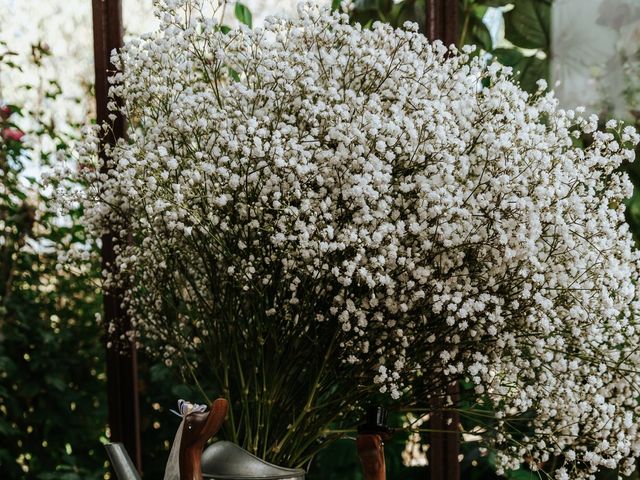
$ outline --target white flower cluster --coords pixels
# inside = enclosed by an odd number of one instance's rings
[[[129,42],[116,59],[123,71],[113,79],[112,93],[125,100],[122,109],[132,125],[130,139],[109,151],[109,173],[85,167],[80,174],[93,185],[83,199],[87,225],[96,238],[115,225],[120,229],[119,279],[127,289],[127,304],[140,335],[163,346],[166,355],[216,346],[210,339],[230,328],[250,345],[272,334],[285,343],[294,336],[335,335],[344,362],[362,383],[367,377],[394,398],[412,394],[416,375],[469,379],[479,399],[489,399],[495,407],[502,466],[513,469],[526,459],[535,467],[553,456],[563,458],[571,478],[585,478],[604,466],[630,471],[640,451],[637,398],[640,386],[638,344],[638,256],[624,219],[623,199],[631,194],[631,185],[618,167],[633,158],[637,132],[612,122],[601,132],[596,118],[558,109],[553,94],[527,95],[511,80],[508,69],[430,42],[409,25],[404,32],[378,23],[370,31],[349,24],[347,17],[310,4],[300,5],[297,19],[272,18],[255,31],[240,27],[224,34],[213,20],[198,16],[194,1],[173,0],[164,6],[163,27],[155,34]],[[96,155],[99,131],[94,131],[81,154],[87,161]]]

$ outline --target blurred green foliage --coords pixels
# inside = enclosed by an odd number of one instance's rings
[[[82,229],[77,220],[78,210],[63,222],[49,206],[49,199],[38,180],[24,176],[24,163],[38,161],[46,164],[52,159],[45,153],[34,159],[34,151],[22,140],[13,140],[3,135],[0,141],[0,255],[2,259],[0,278],[0,474],[2,478],[74,479],[97,477],[103,469],[104,455],[99,439],[104,433],[105,421],[103,357],[95,315],[99,311],[101,297],[94,283],[95,271],[72,275],[58,267],[56,248],[84,242]],[[0,131],[18,131],[15,122],[22,118],[18,106],[6,105],[4,118],[0,121]],[[67,149],[63,138],[49,135],[47,125],[37,125],[29,133],[35,136],[47,135],[54,145],[53,151]]]
[[[28,176],[62,161],[73,163],[69,145],[73,141],[37,107],[28,112],[16,105],[0,102],[0,479],[82,480],[103,478],[108,470],[103,443],[107,441],[106,420],[107,416],[105,362],[102,326],[96,322],[96,314],[102,310],[102,300],[98,280],[100,268],[98,255],[90,269],[81,272],[64,270],[58,263],[57,252],[75,245],[87,246],[79,210],[72,210],[70,215],[61,218],[50,197],[50,191],[38,179]],[[141,355],[139,361],[143,467],[147,478],[162,478],[168,450],[179,422],[170,412],[178,398],[197,398],[194,390],[188,387],[165,366],[151,361]],[[23,61],[0,42],[0,68],[18,68]],[[49,52],[44,45],[33,46],[31,61],[38,67]],[[59,84],[47,81],[42,95],[52,100],[61,94]],[[28,136],[21,137],[20,125]],[[70,130],[79,132],[78,125]]]

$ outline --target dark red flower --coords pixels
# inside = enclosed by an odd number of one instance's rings
[[[0,107],[0,118],[4,120],[8,119],[11,116],[12,112],[11,108],[7,105],[4,105]]]
[[[12,140],[17,142],[20,141],[25,134],[21,131],[17,129],[4,129],[1,133],[2,137],[6,140]]]

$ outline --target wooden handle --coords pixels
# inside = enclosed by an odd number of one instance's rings
[[[179,459],[180,480],[203,480],[201,468],[201,458],[203,449],[208,440],[216,434],[220,429],[225,420],[228,410],[228,403],[226,399],[218,398],[212,404],[209,412],[193,412],[185,416],[180,446]]]
[[[357,447],[358,455],[362,464],[364,475],[364,480],[386,480],[386,470],[384,454],[383,440],[381,436],[376,434],[359,434],[357,438]]]

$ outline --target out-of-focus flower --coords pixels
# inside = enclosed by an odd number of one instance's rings
[[[21,130],[8,128],[3,130],[2,130],[1,134],[3,139],[6,140],[10,140],[18,142],[23,138],[25,134]]]
[[[7,105],[4,105],[0,107],[0,119],[5,120],[6,120],[11,116],[12,112],[11,108]]]

